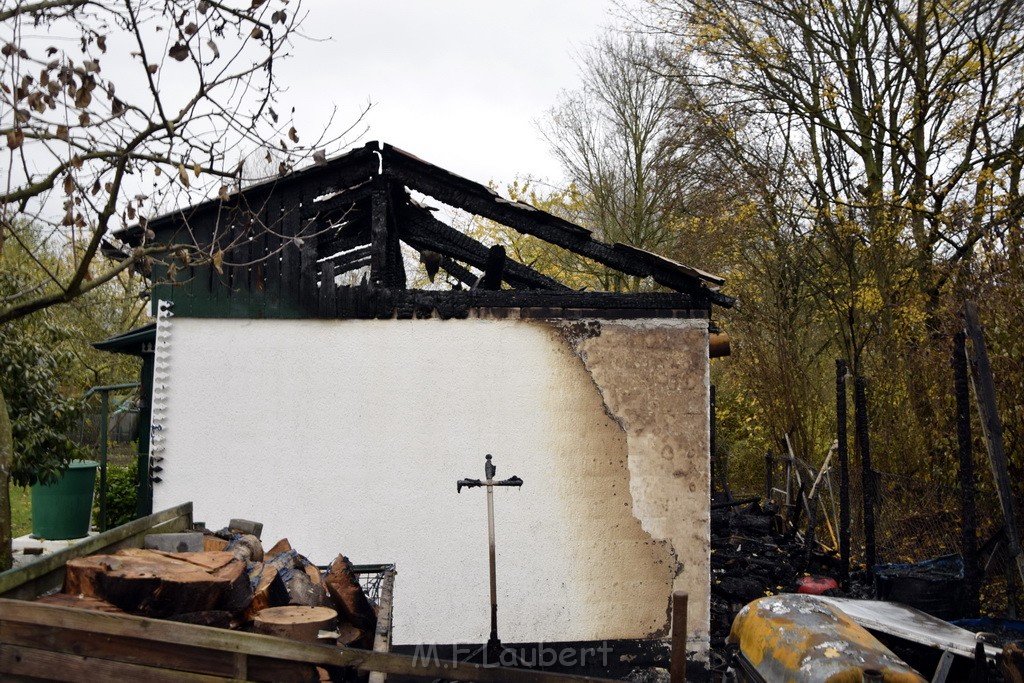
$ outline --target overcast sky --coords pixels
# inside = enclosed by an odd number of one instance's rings
[[[323,42],[297,41],[293,57],[280,72],[298,108],[300,129],[314,127],[336,104],[341,122],[350,122],[367,99],[375,104],[366,119],[370,131],[359,141],[383,140],[456,173],[483,183],[493,179],[505,183],[525,173],[556,180],[560,171],[535,125],[555,103],[559,92],[579,84],[575,56],[597,37],[602,28],[615,22],[616,13],[612,0],[519,0],[514,3],[477,0],[308,0],[302,5],[309,14],[303,26],[306,34]]]

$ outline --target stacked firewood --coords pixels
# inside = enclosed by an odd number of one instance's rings
[[[304,640],[329,639],[344,645],[372,648],[376,625],[376,611],[364,593],[348,559],[341,554],[323,572],[283,539],[266,550],[257,536],[228,529],[188,540],[193,552],[174,552],[154,548],[121,550],[111,555],[93,555],[68,561],[62,594],[41,598],[45,602],[111,612],[120,612],[197,624],[247,630]]]

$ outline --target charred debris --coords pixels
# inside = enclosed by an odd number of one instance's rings
[[[152,299],[174,300],[177,312],[195,316],[363,318],[466,317],[471,309],[520,309],[529,317],[582,317],[586,312],[625,317],[710,317],[712,305],[731,307],[735,301],[720,291],[723,278],[627,244],[602,242],[591,231],[522,202],[505,199],[487,187],[433,165],[388,144],[373,142],[321,164],[116,232],[104,252],[114,259],[142,245],[168,245],[168,256],[145,264],[154,286]],[[424,198],[492,221],[565,250],[613,273],[649,282],[651,291],[637,293],[578,291],[509,256],[501,245],[490,246],[442,221],[438,206],[427,206]],[[432,282],[441,273],[449,287],[410,288],[406,265],[411,256],[424,266]],[[350,275],[362,273],[358,282]]]

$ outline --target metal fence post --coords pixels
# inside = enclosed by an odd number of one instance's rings
[[[842,577],[844,588],[848,582],[850,563],[850,526],[849,473],[847,424],[847,405],[846,384],[847,368],[844,360],[838,359],[836,363],[836,380],[837,454],[840,472],[840,492],[839,539]]]

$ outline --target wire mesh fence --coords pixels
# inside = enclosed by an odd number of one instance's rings
[[[873,488],[875,564],[904,564],[962,555],[963,521],[961,509],[962,493],[959,486],[939,480],[877,471],[872,473],[868,485]],[[768,454],[765,459],[764,489],[746,494],[761,495],[775,503],[784,519],[803,524],[806,532],[808,505],[812,508],[815,521],[814,542],[820,550],[838,553],[841,528],[839,496],[840,478],[839,466],[830,460],[827,467],[816,468],[798,458]],[[1024,587],[1002,539],[1002,511],[994,495],[983,486],[979,488],[976,537],[979,550],[982,608],[987,613],[1019,613],[1024,606]],[[865,488],[860,467],[849,467],[850,533],[851,564],[855,567],[865,565],[867,541],[864,522]],[[733,490],[732,495],[739,499],[742,495]]]

